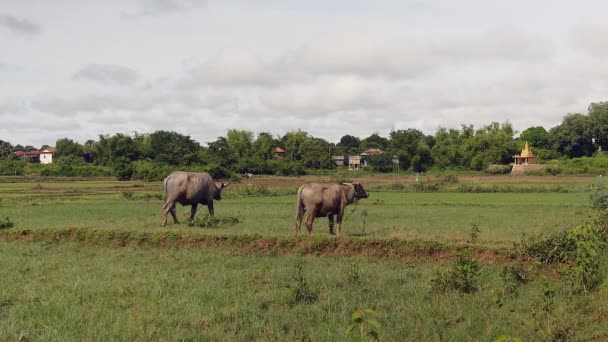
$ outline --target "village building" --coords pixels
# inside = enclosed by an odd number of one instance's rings
[[[51,164],[53,161],[53,155],[55,152],[55,148],[51,147],[46,147],[48,148],[43,149],[40,151],[39,160],[41,164]]]
[[[286,153],[286,151],[280,147],[275,147],[274,150],[274,156],[275,158],[284,157]]]
[[[529,147],[528,142],[526,142],[524,147],[520,154],[513,156],[514,160],[513,166],[511,172],[513,174],[522,174],[529,171],[536,170],[543,170],[546,166],[542,164],[538,164],[537,158]]]
[[[55,148],[51,147],[46,148],[39,151],[19,151],[13,152],[19,159],[23,161],[27,161],[31,163],[50,164],[53,160],[53,156],[55,152]]]
[[[368,166],[368,157],[374,155],[379,155],[384,153],[384,151],[380,149],[368,149],[364,151],[359,155],[349,156],[349,170],[359,170],[360,168]]]
[[[339,155],[341,156],[332,156],[332,159],[338,167],[345,166],[346,159],[344,155]]]

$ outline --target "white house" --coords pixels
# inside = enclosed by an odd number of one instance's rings
[[[43,164],[48,164],[52,163],[53,159],[53,155],[55,151],[55,148],[51,147],[48,147],[40,151],[40,163]]]

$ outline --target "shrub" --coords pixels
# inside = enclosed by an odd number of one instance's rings
[[[478,261],[474,258],[470,249],[467,248],[457,253],[457,259],[450,270],[446,272],[436,272],[435,276],[431,279],[431,291],[443,293],[450,291],[457,291],[463,293],[472,293],[478,291],[478,279],[481,273],[481,267]]]
[[[130,200],[133,199],[134,193],[129,191],[122,191],[121,193],[124,199]]]
[[[292,282],[287,287],[291,290],[292,298],[292,304],[297,304],[301,303],[306,304],[311,304],[317,301],[319,296],[319,291],[315,289],[312,289],[304,275],[303,265],[299,264],[295,264],[294,272],[292,276]]]
[[[13,227],[14,225],[14,223],[8,218],[10,217],[6,217],[4,220],[0,220],[0,229],[8,229]]]
[[[195,226],[203,228],[218,228],[232,226],[238,224],[240,221],[238,217],[232,216],[221,217],[217,216],[213,216],[207,215],[201,219],[197,218],[188,222],[188,226]]]
[[[360,267],[356,262],[352,262],[347,272],[347,279],[348,283],[353,284],[360,284],[362,281],[362,277],[361,275],[362,271]]]

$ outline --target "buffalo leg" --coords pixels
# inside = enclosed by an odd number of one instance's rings
[[[176,213],[176,207],[174,202],[170,209],[170,212],[174,220],[175,225],[176,224],[179,224]]]
[[[295,225],[296,223],[296,235],[299,235],[300,233],[300,229],[304,213],[304,211],[301,211],[299,210],[296,216]]]
[[[334,235],[334,216],[333,214],[329,214],[328,216],[329,224],[329,233],[332,235]]]
[[[315,211],[310,211],[307,217],[306,222],[306,226],[309,235],[312,235],[313,229],[313,224],[316,213]]]
[[[193,221],[197,210],[197,204],[192,204],[191,209],[190,221]]]
[[[339,213],[337,214],[336,227],[336,236],[339,236],[340,234],[341,227],[343,215],[343,213]]]
[[[175,208],[175,203],[170,201],[169,201],[165,203],[163,207],[163,211],[162,226],[165,226],[167,223],[167,218],[169,213],[171,213],[174,219],[174,223],[178,223],[176,221],[176,217],[174,212]]]
[[[213,202],[212,202],[207,205],[210,216],[214,216],[214,211]]]

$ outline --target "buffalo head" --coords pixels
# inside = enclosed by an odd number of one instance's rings
[[[354,197],[357,199],[364,198],[368,198],[368,195],[365,190],[361,184],[362,183],[353,183],[354,189],[355,189],[355,193]]]
[[[221,194],[222,189],[228,186],[231,183],[226,183],[226,184],[222,182],[218,185],[219,184],[215,183],[214,200],[220,200],[222,199]]]

